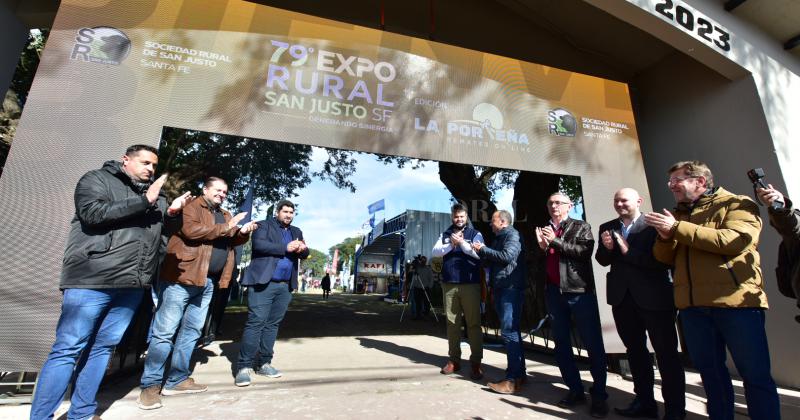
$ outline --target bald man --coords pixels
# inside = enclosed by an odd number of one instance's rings
[[[611,267],[607,277],[607,302],[611,305],[618,333],[626,349],[634,384],[635,398],[627,408],[614,408],[617,413],[626,417],[658,418],[658,409],[654,396],[654,376],[652,363],[646,341],[648,334],[655,351],[662,380],[662,393],[665,403],[665,419],[680,419],[685,417],[685,381],[683,368],[678,353],[678,341],[675,327],[676,311],[674,306],[672,286],[668,272],[668,266],[656,261],[652,251],[658,232],[645,223],[639,209],[643,201],[636,189],[624,188],[614,193],[613,206],[619,217],[601,225],[599,229],[600,242],[595,258],[601,265]]]

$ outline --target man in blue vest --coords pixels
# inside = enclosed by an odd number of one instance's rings
[[[302,231],[298,228],[291,225],[295,212],[295,205],[287,200],[281,200],[275,205],[276,217],[257,222],[259,227],[252,236],[252,254],[251,263],[240,284],[248,287],[248,318],[243,330],[235,380],[235,386],[250,386],[252,373],[272,378],[280,377],[282,373],[272,366],[273,350],[280,323],[284,317],[292,298],[292,291],[297,289],[298,269],[298,261],[309,257],[309,250],[304,241]]]
[[[445,310],[447,318],[447,335],[449,347],[449,358],[447,363],[441,370],[441,374],[451,374],[460,370],[461,352],[460,344],[462,317],[466,322],[467,334],[470,346],[471,378],[476,381],[483,377],[483,371],[481,367],[482,353],[482,337],[480,313],[481,295],[480,258],[472,248],[472,243],[483,243],[484,240],[480,232],[469,225],[466,208],[460,204],[456,204],[451,207],[452,224],[439,238],[432,251],[432,257],[443,257],[442,284]]]

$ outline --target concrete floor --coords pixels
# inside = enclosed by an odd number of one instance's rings
[[[320,295],[309,293],[296,295],[280,331],[273,362],[284,374],[283,378],[273,379],[255,376],[252,386],[237,389],[233,384],[231,364],[237,357],[239,335],[245,314],[229,314],[224,324],[230,332],[211,345],[196,352],[195,381],[209,385],[208,393],[163,397],[164,408],[145,412],[137,408],[139,372],[101,387],[99,414],[106,419],[301,419],[419,419],[590,418],[587,405],[574,411],[561,409],[553,404],[566,392],[552,356],[544,352],[526,351],[529,382],[520,394],[511,396],[491,393],[486,386],[486,381],[469,381],[466,362],[463,375],[443,376],[438,370],[446,360],[447,346],[443,320],[399,321],[402,306],[380,302],[373,296],[332,295],[330,301],[322,301]],[[687,371],[687,407],[690,419],[705,418],[704,394],[698,374]],[[608,373],[609,405],[625,407],[633,397],[631,382],[616,374]],[[486,379],[501,378],[505,366],[505,356],[500,345],[488,342],[484,351]],[[800,391],[781,390],[783,419],[800,419]],[[27,419],[29,406],[0,406],[0,419]],[[746,413],[741,383],[736,381],[737,412]],[[581,364],[582,374],[587,387],[592,383],[586,364]],[[56,415],[66,413],[69,403],[64,403]],[[469,347],[463,346],[465,359],[469,354]],[[609,418],[619,418],[612,413]]]

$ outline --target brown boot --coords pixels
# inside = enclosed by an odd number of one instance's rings
[[[502,394],[513,394],[517,392],[517,389],[514,380],[505,379],[498,382],[492,383],[488,383],[489,388],[493,391]]]
[[[447,363],[440,371],[441,374],[449,375],[454,373],[455,372],[460,371],[460,363],[451,361],[449,359]]]
[[[471,362],[471,371],[470,378],[473,380],[479,380],[483,378],[484,373],[480,362],[475,363],[474,361],[472,364]]]

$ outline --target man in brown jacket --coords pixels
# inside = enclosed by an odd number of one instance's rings
[[[161,268],[159,287],[159,299],[152,326],[152,332],[141,383],[141,392],[137,403],[141,409],[155,409],[162,406],[159,394],[169,395],[204,392],[208,386],[194,383],[189,370],[191,356],[202,329],[213,292],[213,282],[218,281],[220,289],[228,287],[234,266],[234,247],[248,241],[251,232],[258,227],[254,222],[248,223],[241,227],[236,226],[247,214],[240,213],[233,217],[220,207],[227,197],[228,186],[223,179],[212,177],[205,182],[202,196],[195,199],[184,208],[182,226],[178,233],[170,238],[167,248],[167,254]],[[170,371],[163,390],[161,390],[166,362],[172,352]]]
[[[753,419],[780,419],[778,393],[770,372],[770,360],[765,328],[765,311],[768,307],[757,249],[762,224],[756,204],[746,196],[736,195],[714,185],[712,173],[706,164],[698,161],[678,162],[670,168],[668,185],[677,203],[674,215],[668,211],[645,214],[645,222],[656,229],[659,235],[653,249],[655,259],[674,267],[674,299],[679,312],[685,340],[693,365],[700,372],[707,398],[707,408],[710,419],[734,419],[734,394],[731,380],[725,361],[727,348],[743,380],[749,416]]]

